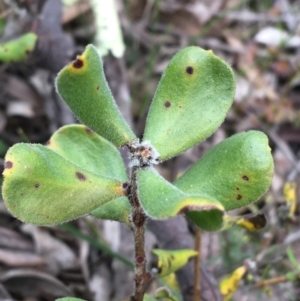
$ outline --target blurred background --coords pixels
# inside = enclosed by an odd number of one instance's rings
[[[18,142],[46,143],[53,132],[63,125],[77,122],[72,113],[55,92],[54,81],[57,72],[84,50],[87,44],[94,43],[103,56],[105,72],[111,88],[122,113],[138,135],[142,135],[149,106],[161,75],[173,55],[183,47],[194,45],[211,50],[234,68],[236,80],[235,100],[224,123],[210,138],[179,156],[164,163],[159,171],[167,180],[173,180],[195,162],[213,146],[234,133],[251,129],[261,130],[268,135],[275,163],[275,172],[270,190],[254,205],[236,211],[235,214],[264,213],[268,224],[260,231],[251,231],[235,226],[221,233],[201,233],[201,255],[203,262],[201,272],[202,300],[223,300],[218,287],[221,280],[230,275],[239,267],[244,266],[247,272],[242,275],[234,296],[225,300],[300,300],[300,218],[299,197],[300,149],[300,0],[98,0],[0,0],[0,172],[4,167],[4,157],[8,148]],[[124,300],[132,292],[133,272],[119,257],[132,258],[133,250],[130,230],[113,222],[96,220],[86,217],[70,223],[69,227],[42,228],[23,224],[8,213],[0,196],[0,300],[53,300],[57,297],[71,295],[92,300]],[[160,226],[151,224],[147,233],[147,249],[164,245],[164,241],[173,236],[173,248],[182,247],[182,237],[187,240],[186,245],[192,248],[195,228],[180,219],[182,233],[174,231],[177,223]],[[180,287],[192,289],[187,278],[180,279]],[[157,284],[151,283],[149,291],[155,290]],[[192,277],[192,271],[185,270]],[[30,31],[34,36],[26,36]],[[163,233],[161,238],[156,231]]]

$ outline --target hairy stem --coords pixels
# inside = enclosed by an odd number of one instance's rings
[[[132,227],[134,235],[135,253],[135,293],[133,297],[134,301],[142,301],[143,299],[147,282],[146,264],[145,243],[145,229],[146,217],[142,208],[139,201],[137,190],[137,183],[136,172],[138,167],[134,166],[131,171],[131,175],[130,184],[131,187],[129,197],[132,209],[131,208],[131,213]]]

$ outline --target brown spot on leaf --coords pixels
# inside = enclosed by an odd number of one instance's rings
[[[242,178],[244,181],[249,181],[249,177],[245,175],[243,175]]]
[[[194,72],[194,68],[190,66],[189,65],[186,69],[186,73],[190,75],[192,75]]]
[[[243,199],[242,198],[242,195],[237,195],[236,199],[239,200]]]
[[[170,101],[166,101],[164,104],[165,107],[168,108],[172,105],[171,104]]]
[[[236,187],[236,190],[239,190],[239,187]]]
[[[99,84],[96,88],[97,92],[100,88],[100,87]]]
[[[34,187],[37,189],[41,186],[40,185],[39,183],[36,183]]]
[[[10,161],[6,161],[4,164],[4,168],[7,169],[9,169],[13,167],[13,163]]]
[[[74,68],[79,69],[83,67],[84,65],[84,61],[78,57],[77,57],[75,61],[74,61],[72,65],[73,65]]]
[[[86,180],[86,176],[80,172],[77,171],[76,173],[76,177],[81,181],[85,181]]]
[[[46,143],[47,147],[48,146],[51,144],[51,140],[48,140]]]

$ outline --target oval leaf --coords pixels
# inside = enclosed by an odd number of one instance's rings
[[[153,249],[152,252],[154,254],[158,257],[158,261],[157,265],[158,271],[158,276],[160,277],[164,277],[169,275],[170,274],[175,272],[186,264],[189,260],[191,258],[197,255],[199,253],[194,250],[187,249],[177,250],[169,250],[157,249]]]
[[[215,231],[221,228],[223,221],[223,214],[224,208],[220,203],[212,198],[205,195],[195,194],[187,194],[177,188],[168,182],[155,171],[151,169],[138,170],[138,191],[141,204],[146,214],[152,218],[157,219],[164,219],[176,216],[181,213],[185,213],[197,226],[207,231]]]
[[[73,112],[79,119],[83,123],[103,137],[118,146],[120,146],[137,139],[122,116],[117,106],[109,88],[105,78],[101,59],[96,49],[93,45],[88,45],[82,55],[77,57],[77,59],[61,70],[56,79],[56,84],[57,90],[63,99],[69,106]]]
[[[184,49],[177,53],[170,62],[160,81],[149,112],[145,128],[144,141],[150,141],[160,155],[160,159],[164,160],[179,154],[210,136],[220,125],[224,120],[233,100],[235,89],[234,76],[230,67],[224,62],[210,51],[206,51],[198,47],[192,46]]]
[[[108,177],[110,177],[122,181],[126,181],[127,177],[125,167],[121,156],[117,148],[111,143],[88,128],[83,125],[67,125],[56,131],[48,142],[47,147],[53,150],[60,155],[74,164],[91,172]]]
[[[120,181],[94,174],[78,167],[65,159],[53,151],[41,145],[32,145],[20,143],[15,145],[9,149],[5,159],[5,164],[3,190],[3,197],[7,208],[16,217],[25,222],[41,225],[52,225],[62,223],[86,214],[109,201],[125,194]]]
[[[85,126],[76,124],[74,125],[68,125],[61,128],[52,135],[51,139],[47,142],[47,147],[53,150],[72,163],[93,173],[123,181],[127,181],[127,176],[123,160],[118,150],[114,145]],[[91,212],[91,213],[95,218],[113,220],[125,223],[126,225],[130,226],[129,216],[131,208],[127,197],[121,197],[108,202]]]
[[[37,36],[35,33],[30,32],[26,34],[25,34],[18,38],[4,43],[0,44],[0,61],[7,62],[17,62],[22,60],[26,58],[35,47],[37,40]]]
[[[205,155],[173,184],[186,193],[193,193],[206,194],[217,200],[224,206],[225,210],[230,210],[245,206],[255,201],[266,192],[271,183],[274,166],[267,137],[264,133],[257,131],[250,131],[237,134],[225,140],[216,146]]]

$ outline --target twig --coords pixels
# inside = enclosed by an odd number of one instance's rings
[[[196,229],[195,238],[195,251],[199,252],[198,253],[194,258],[194,301],[200,301],[201,299],[201,283],[200,285],[201,279],[200,267],[201,265],[201,232],[200,228],[197,227]]]
[[[145,227],[146,217],[141,206],[140,205],[137,190],[137,178],[136,173],[139,167],[133,166],[131,172],[131,177],[129,199],[132,207],[131,212],[132,226],[134,235],[135,253],[135,288],[134,301],[142,301],[144,296],[145,288],[147,283],[146,274],[146,261],[145,246]]]
[[[268,285],[272,285],[280,283],[287,282],[288,280],[286,276],[279,276],[274,278],[262,280],[257,283],[256,286],[257,287],[263,287]]]

